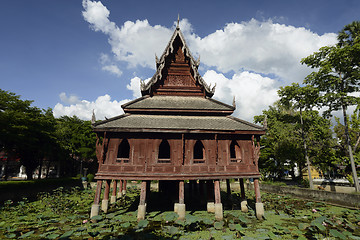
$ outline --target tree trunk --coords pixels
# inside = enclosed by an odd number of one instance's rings
[[[301,130],[303,142],[304,147],[304,151],[306,160],[307,170],[308,170],[309,184],[310,189],[312,189],[314,188],[313,184],[313,180],[311,174],[311,166],[310,161],[308,156],[307,147],[305,136],[303,123],[302,112],[302,108],[300,108],[300,114]]]
[[[349,156],[352,170],[354,183],[355,189],[356,192],[360,192],[360,188],[358,179],[355,165],[352,150],[352,148],[350,144],[350,140],[349,136],[347,118],[346,111],[346,107],[343,103],[342,107],[343,111],[344,122],[345,130],[345,134],[346,144],[348,148]]]

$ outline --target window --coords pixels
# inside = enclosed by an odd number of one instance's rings
[[[169,163],[171,162],[170,157],[170,146],[167,140],[164,139],[159,146],[158,157],[158,163]]]
[[[193,157],[193,163],[203,163],[205,162],[204,157],[205,149],[201,141],[199,140],[197,140],[194,146]]]
[[[130,150],[130,146],[127,140],[128,139],[123,139],[120,144],[118,148],[117,158],[117,162],[124,163],[128,163],[129,161]]]
[[[238,144],[235,140],[232,140],[231,144],[230,145],[230,162],[233,163],[240,163],[242,161],[241,157],[241,153],[240,148]]]

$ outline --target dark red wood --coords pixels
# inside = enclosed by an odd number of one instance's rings
[[[256,203],[261,203],[261,197],[259,183],[259,179],[254,179],[254,186],[256,201]]]
[[[102,180],[98,180],[97,183],[95,195],[94,202],[94,204],[99,204],[101,195],[102,185]]]
[[[214,188],[215,202],[216,204],[221,203],[220,185],[220,181],[219,180],[215,180],[214,183]]]
[[[115,179],[113,182],[113,187],[112,196],[116,196],[117,190],[117,182]]]
[[[111,180],[106,180],[105,183],[104,198],[104,200],[108,200],[109,199],[109,195],[110,187]]]
[[[246,198],[245,193],[244,182],[243,178],[240,178],[239,181],[240,184],[241,198],[244,199]]]
[[[179,202],[180,204],[184,204],[184,181],[179,181]]]
[[[146,181],[142,181],[141,183],[140,198],[139,205],[145,205],[146,201],[146,185],[147,185]]]
[[[123,180],[120,179],[119,182],[119,192],[122,193],[123,187]]]

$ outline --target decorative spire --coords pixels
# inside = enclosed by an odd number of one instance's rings
[[[235,96],[233,96],[233,100],[232,105],[235,109],[236,107],[236,103]]]
[[[178,14],[177,27],[175,28],[180,29],[179,24],[179,14]]]
[[[91,122],[93,124],[95,124],[96,120],[94,109],[93,110]]]
[[[265,115],[263,123],[263,126],[266,130],[268,128],[267,123],[267,115]]]

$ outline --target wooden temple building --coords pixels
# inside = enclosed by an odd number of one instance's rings
[[[214,211],[216,219],[222,219],[223,213],[220,192],[220,180],[227,179],[240,179],[242,202],[242,210],[247,212],[247,204],[244,191],[244,179],[253,178],[256,197],[256,210],[258,218],[262,218],[264,210],[260,195],[258,161],[260,149],[259,139],[265,132],[264,128],[231,116],[235,109],[234,105],[228,105],[212,98],[215,88],[208,86],[198,72],[199,62],[192,57],[179,26],[177,26],[165,50],[160,58],[156,57],[156,74],[146,83],[141,81],[141,97],[122,105],[125,113],[119,116],[92,124],[98,140],[96,148],[99,167],[96,175],[97,185],[95,199],[91,211],[91,216],[98,215],[100,210],[107,211],[111,185],[113,186],[111,200],[111,204],[122,194],[127,180],[141,180],[141,190],[138,211],[138,219],[144,219],[146,212],[146,193],[150,180],[169,181],[178,184],[179,195],[174,209],[182,220],[185,216],[184,187],[184,180],[206,180],[213,189],[213,198],[208,204],[208,211]],[[100,207],[100,199],[103,183],[106,185]]]

